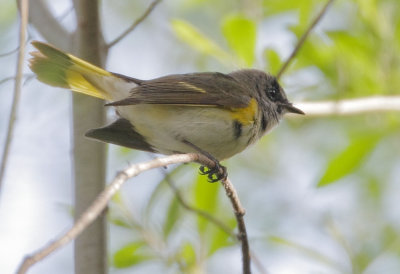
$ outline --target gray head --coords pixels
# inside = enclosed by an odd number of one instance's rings
[[[283,89],[279,84],[276,77],[259,70],[249,69],[232,72],[230,75],[241,83],[247,86],[247,88],[255,93],[251,95],[256,97],[260,108],[262,110],[261,125],[261,131],[264,131],[277,124],[285,113],[305,114],[303,111],[295,107],[289,102]]]

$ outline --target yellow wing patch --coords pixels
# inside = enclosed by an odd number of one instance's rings
[[[177,83],[191,90],[202,93],[207,93],[206,90],[205,90],[201,88],[186,82],[182,81],[181,81]]]

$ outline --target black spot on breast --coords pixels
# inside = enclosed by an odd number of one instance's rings
[[[262,113],[261,122],[261,130],[263,133],[266,129],[268,125],[268,120],[267,122],[266,114],[264,113]]]
[[[239,121],[235,120],[233,123],[233,129],[234,137],[237,139],[241,137],[242,133],[242,126],[243,126]]]

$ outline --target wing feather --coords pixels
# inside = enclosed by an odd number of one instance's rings
[[[251,98],[245,91],[245,87],[239,83],[236,79],[228,75],[220,73],[195,73],[191,74],[171,75],[147,81],[143,81],[136,87],[132,89],[130,96],[124,99],[106,104],[112,106],[117,106],[141,104],[159,104],[182,105],[200,105],[217,106],[237,108],[241,108],[246,107],[249,103]]]

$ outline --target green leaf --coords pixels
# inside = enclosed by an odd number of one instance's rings
[[[207,180],[207,176],[202,175],[198,174],[194,189],[194,207],[208,212],[212,214],[216,211],[218,194],[220,187],[220,183],[209,183]],[[209,222],[209,221],[198,215],[197,218],[198,228],[200,232],[204,232]]]
[[[136,225],[133,219],[129,218],[131,216],[127,216],[125,210],[126,206],[121,191],[118,191],[112,198],[109,207],[108,217],[107,217],[109,222],[117,226],[126,228],[131,229],[135,229]]]
[[[212,237],[212,240],[211,245],[209,249],[209,253],[208,255],[210,256],[218,250],[225,247],[230,246],[234,244],[234,241],[231,240],[230,235],[218,227],[214,225],[212,230],[210,229],[208,233],[211,233]],[[237,223],[235,218],[232,218],[227,222],[229,227],[233,230]]]
[[[253,65],[255,58],[256,31],[256,24],[251,20],[241,15],[232,15],[225,18],[222,24],[222,30],[225,37],[230,47],[244,64],[250,67]]]
[[[123,199],[121,192],[122,191],[117,191],[113,196],[111,199],[112,202],[118,205],[122,205],[124,204]]]
[[[192,244],[188,242],[185,242],[182,246],[180,254],[180,257],[182,257],[186,263],[189,266],[195,263],[196,259],[196,253],[194,248]]]
[[[208,55],[213,57],[223,64],[230,64],[231,56],[221,48],[209,38],[193,26],[187,22],[182,20],[174,19],[171,23],[174,31],[177,36],[183,41],[196,50],[203,54]]]
[[[177,221],[179,217],[180,213],[180,205],[178,200],[175,196],[171,201],[169,206],[166,218],[164,224],[163,231],[164,235],[164,239],[166,239],[169,235]]]
[[[267,69],[271,74],[275,75],[277,74],[282,64],[281,58],[280,57],[276,51],[271,49],[265,49],[264,52],[265,59],[267,64],[268,64],[268,69]]]
[[[354,138],[349,146],[340,153],[334,158],[330,162],[324,174],[320,180],[317,186],[320,187],[328,185],[353,172],[357,168],[358,168],[366,157],[374,148],[378,140],[377,136],[373,135],[370,135],[365,137],[359,138]]]
[[[112,216],[108,218],[108,221],[113,224],[117,226],[126,228],[131,229],[132,229],[132,225],[123,218],[118,216],[119,217],[114,217]]]
[[[382,188],[380,180],[377,178],[368,178],[366,183],[367,183],[366,187],[365,191],[366,190],[370,198],[377,202],[380,202],[382,198]]]
[[[134,242],[127,245],[126,245],[115,253],[113,257],[113,266],[117,268],[124,268],[132,266],[150,259],[153,257],[145,253],[144,250],[145,244],[142,242]]]

